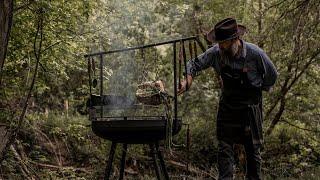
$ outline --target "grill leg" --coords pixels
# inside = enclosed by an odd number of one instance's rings
[[[112,142],[111,148],[109,154],[109,156],[105,172],[105,175],[104,180],[109,180],[110,178],[111,173],[112,169],[112,165],[115,152],[117,144],[117,143]]]
[[[122,180],[124,175],[125,162],[127,149],[127,144],[124,143],[123,146],[122,153],[121,164],[120,175],[119,180]]]
[[[159,149],[159,142],[156,142],[156,149],[158,156],[158,157],[160,160],[161,168],[164,174],[166,180],[169,180],[169,175],[166,167],[165,162],[162,155],[160,150]]]
[[[156,175],[158,180],[161,180],[161,176],[160,173],[161,171],[157,161],[157,153],[156,155],[154,144],[149,144],[150,150],[151,155],[153,160],[155,171],[156,171]]]

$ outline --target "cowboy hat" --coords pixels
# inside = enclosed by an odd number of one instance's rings
[[[233,39],[240,36],[240,37],[244,35],[247,31],[246,27],[242,25],[238,24],[234,18],[227,18],[217,23],[207,34],[207,39],[211,42],[222,42],[228,40]]]

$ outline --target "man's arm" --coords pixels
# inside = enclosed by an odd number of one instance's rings
[[[212,47],[202,54],[195,58],[187,62],[187,79],[181,82],[180,89],[178,89],[178,95],[182,94],[184,92],[191,87],[192,81],[195,76],[201,71],[213,65],[215,50],[216,47]]]
[[[266,54],[266,53],[262,51],[260,54],[262,64],[263,68],[263,78],[262,89],[266,91],[269,91],[274,84],[275,84],[278,74],[276,69],[274,65],[270,59]]]
[[[187,74],[192,76],[193,77],[197,76],[200,71],[206,69],[211,66],[213,65],[214,56],[215,52],[216,54],[217,48],[216,46],[207,50],[202,54],[198,56],[199,57],[193,59],[189,61],[188,60],[187,67]]]

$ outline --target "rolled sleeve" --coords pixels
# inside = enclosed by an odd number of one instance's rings
[[[260,56],[262,60],[263,70],[264,68],[263,78],[262,89],[266,91],[269,91],[274,84],[275,84],[278,74],[276,69],[274,65],[270,59],[266,54],[265,52],[262,52],[261,51]]]
[[[193,60],[188,61],[187,66],[187,74],[192,76],[193,77],[197,76],[201,70],[207,69],[209,67],[214,65],[214,60],[215,48],[213,47],[207,50],[207,51],[200,55],[196,58],[192,59]]]

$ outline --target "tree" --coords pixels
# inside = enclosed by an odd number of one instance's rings
[[[12,17],[13,9],[13,3],[9,9],[8,1],[1,1],[1,9],[5,9],[4,14],[2,17],[4,26],[4,33],[1,33],[6,41],[3,41],[5,49],[1,52],[6,52],[7,50],[9,33],[8,28],[11,27],[12,18],[16,21],[11,32],[13,43],[9,44],[10,55],[8,53],[8,60],[4,68],[4,58],[2,59],[1,76],[1,81],[5,82],[1,89],[1,103],[0,122],[4,123],[1,127],[2,140],[0,152],[0,161],[1,163],[9,147],[15,140],[17,134],[24,122],[27,112],[31,97],[37,97],[37,92],[39,92],[39,88],[34,91],[34,87],[40,87],[44,85],[41,81],[36,83],[36,79],[38,74],[38,67],[41,66],[42,73],[39,79],[46,80],[46,70],[51,61],[44,61],[40,62],[40,59],[45,59],[56,52],[52,49],[57,45],[69,46],[58,50],[60,57],[66,57],[65,49],[69,49],[74,48],[74,44],[73,39],[80,37],[83,32],[82,28],[78,30],[77,22],[78,23],[87,18],[89,4],[85,2],[81,3],[77,2],[68,3],[39,1],[17,2],[20,6],[15,9],[16,16]],[[75,64],[70,63],[71,67],[78,68]],[[28,77],[33,69],[33,76],[30,78]],[[72,11],[74,11],[75,16],[69,16]],[[63,13],[59,12],[62,8],[66,9]],[[5,127],[11,127],[8,133]],[[5,12],[11,12],[9,17]],[[73,10],[77,6],[78,11]],[[51,26],[56,23],[59,26]],[[81,64],[82,61],[74,61]],[[81,18],[76,16],[80,14]],[[35,60],[33,63],[29,60]]]
[[[2,71],[4,64],[7,52],[7,48],[9,40],[10,32],[12,24],[13,12],[13,0],[4,0],[0,1],[0,10],[1,8],[0,17],[0,89],[2,89],[2,75],[3,71]],[[0,133],[1,131],[0,138],[0,145],[1,143],[0,150],[0,154],[2,154],[6,144],[8,140],[7,129],[5,125],[0,125]],[[0,107],[1,109],[3,105],[0,101]],[[2,95],[2,90],[0,94],[1,95]],[[0,99],[2,99],[2,98],[0,95]]]
[[[10,32],[12,24],[13,12],[13,0],[3,0],[1,1],[0,2],[0,10],[1,8],[0,17],[0,85],[1,87],[2,72],[7,52],[7,48],[9,40]]]

